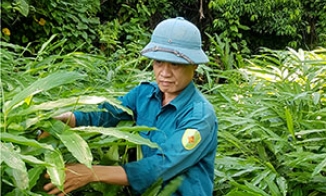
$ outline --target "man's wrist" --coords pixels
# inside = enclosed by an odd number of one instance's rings
[[[64,113],[58,116],[54,117],[56,119],[68,124],[71,127],[75,127],[76,123],[76,119],[75,118],[74,113],[70,112],[65,112],[67,113]]]

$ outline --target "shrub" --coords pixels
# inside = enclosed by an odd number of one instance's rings
[[[23,46],[29,44],[34,47],[29,47],[32,53],[38,51],[43,43],[45,42],[54,34],[58,35],[57,39],[60,40],[65,39],[64,47],[58,49],[54,52],[58,53],[62,50],[67,53],[77,50],[92,53],[97,50],[94,46],[98,45],[98,30],[100,23],[100,19],[96,16],[100,9],[100,3],[98,0],[88,1],[84,0],[80,1],[69,0],[61,1],[56,1],[52,0],[48,1],[22,0],[8,1],[10,0],[5,0],[1,2],[2,14],[1,20],[3,28],[7,28],[10,32],[10,36],[3,36],[4,41]]]

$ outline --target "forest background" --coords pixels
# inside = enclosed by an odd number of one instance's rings
[[[219,119],[219,142],[215,164],[214,195],[269,195],[314,196],[326,194],[326,97],[325,93],[326,63],[326,2],[322,0],[189,0],[181,1],[159,0],[126,1],[98,0],[1,0],[1,126],[1,195],[46,195],[42,188],[46,180],[43,176],[44,172],[48,172],[53,183],[62,188],[65,163],[79,162],[89,166],[93,164],[122,164],[129,161],[129,152],[135,150],[138,159],[139,145],[148,145],[155,148],[156,144],[140,138],[137,132],[153,128],[132,126],[133,122],[125,122],[114,128],[80,128],[72,129],[51,118],[65,111],[96,109],[97,104],[107,101],[119,107],[116,97],[122,95],[142,81],[153,80],[150,61],[139,55],[139,51],[149,42],[151,30],[164,18],[182,16],[197,25],[203,35],[203,47],[210,59],[209,64],[199,65],[195,80],[198,87],[213,104]],[[71,195],[131,195],[130,190],[116,186],[94,183],[76,191]],[[181,180],[177,178],[164,188],[159,180],[144,195],[168,195],[175,190]],[[43,130],[50,131],[51,137],[39,140],[36,135]]]

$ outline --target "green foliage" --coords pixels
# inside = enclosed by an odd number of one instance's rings
[[[215,195],[316,195],[325,193],[325,145],[326,132],[325,99],[325,49],[310,51],[288,49],[288,51],[263,50],[261,54],[246,60],[230,50],[231,42],[223,42],[219,36],[210,37],[214,46],[210,51],[210,57],[217,60],[209,64],[215,69],[203,65],[199,66],[199,73],[207,79],[200,86],[215,107],[219,120],[219,144],[215,172]],[[28,48],[1,42],[1,106],[2,110],[1,121],[1,154],[2,194],[25,194],[30,195],[45,194],[41,187],[46,181],[42,176],[46,170],[50,175],[51,181],[61,188],[64,177],[64,163],[80,162],[88,166],[92,164],[104,164],[111,165],[129,162],[128,149],[137,149],[140,145],[157,146],[149,141],[143,139],[137,133],[142,130],[153,130],[145,127],[134,127],[128,122],[115,128],[99,128],[81,127],[73,129],[51,118],[66,111],[96,109],[96,105],[105,101],[122,108],[115,98],[142,80],[151,78],[151,72],[142,73],[135,65],[148,64],[141,58],[130,59],[136,57],[133,49],[122,58],[74,52],[62,55],[49,55],[51,51],[61,45],[65,40],[55,41],[53,37],[42,45],[39,51],[34,54]],[[110,193],[117,195],[128,195],[120,187],[94,183],[74,192],[83,195]],[[161,191],[162,185],[160,180],[148,190],[148,194],[167,195],[176,189],[181,180],[178,178]],[[39,140],[36,135],[41,129],[51,133],[51,137]],[[24,58],[26,52],[34,55]],[[123,54],[123,50],[118,47],[117,51]],[[114,66],[108,65],[116,59]]]
[[[326,44],[325,2],[321,0],[295,1],[278,0],[258,1],[233,0],[229,1],[157,1],[70,1],[3,0],[1,4],[1,100],[1,195],[46,195],[41,186],[48,181],[42,177],[45,171],[49,172],[53,183],[62,186],[64,175],[64,163],[80,162],[88,166],[92,164],[120,164],[130,161],[129,150],[138,149],[141,144],[157,147],[156,145],[139,137],[138,131],[152,128],[134,127],[131,121],[112,129],[84,128],[72,129],[51,118],[66,111],[96,109],[96,105],[105,101],[121,108],[116,98],[144,80],[152,80],[151,65],[149,60],[139,56],[139,52],[150,39],[150,32],[161,19],[182,15],[196,24],[202,32],[205,49],[210,58],[210,64],[198,66],[196,82],[213,104],[219,119],[219,144],[215,172],[215,195],[325,195],[326,152],[325,147],[326,129],[325,102],[325,48],[308,51],[297,48],[317,48]],[[76,191],[75,195],[131,195],[120,187],[94,183]],[[168,195],[175,190],[182,179],[177,178],[162,189],[162,181],[158,181],[145,193],[149,195]],[[42,130],[50,131],[52,136],[38,141],[37,134]],[[292,45],[287,51],[269,50],[261,46],[279,50]]]
[[[216,84],[234,83],[239,84],[242,80],[242,76],[235,70],[246,66],[243,59],[246,55],[232,52],[232,43],[226,38],[221,37],[216,34],[213,36],[207,34],[208,37],[211,44],[208,54],[210,58],[210,62],[206,65],[200,65],[197,69],[197,73],[196,82],[201,91],[207,94],[214,94],[216,89]]]
[[[244,54],[256,53],[259,47],[266,47],[274,49],[283,49],[287,46],[297,49],[302,48],[314,49],[318,46],[325,46],[326,42],[325,37],[325,2],[321,0],[295,1],[282,0],[254,1],[237,0],[225,1],[198,1],[194,0],[180,1],[159,0],[131,1],[101,1],[97,0],[87,1],[75,1],[71,0],[61,1],[49,0],[51,1],[18,0],[12,1],[6,0],[1,2],[2,14],[2,32],[1,40],[21,45],[32,44],[32,52],[38,51],[41,45],[54,34],[58,35],[58,40],[66,39],[65,45],[61,48],[56,49],[55,52],[71,52],[77,50],[90,53],[98,53],[100,48],[106,55],[114,54],[122,57],[122,53],[114,53],[119,49],[126,48],[130,50],[135,50],[149,39],[147,32],[152,29],[162,20],[169,17],[182,16],[196,24],[202,32],[205,50],[210,48],[210,43],[204,32],[212,35],[216,33],[224,40],[228,40],[231,44],[230,50]]]
[[[302,25],[303,25],[304,35],[305,44],[306,44],[311,48],[315,47],[314,46],[314,45],[319,46],[326,47],[326,33],[325,35],[326,29],[326,2],[321,0],[310,0],[308,1],[304,1],[302,2],[304,6],[304,17],[305,19]]]
[[[34,46],[31,48],[32,52],[38,51],[43,43],[49,39],[53,34],[58,34],[58,40],[65,39],[65,48],[60,48],[67,52],[71,52],[78,49],[87,52],[94,52],[97,48],[93,46],[98,42],[97,30],[98,31],[100,20],[96,15],[100,10],[100,3],[98,0],[88,1],[84,0],[80,1],[69,0],[65,1],[51,1],[17,0],[13,1],[5,0],[1,2],[2,14],[1,20],[2,24],[2,28],[7,28],[10,32],[10,36],[6,36],[2,37],[5,41],[20,45],[30,43]],[[60,53],[60,49],[55,51]]]
[[[229,39],[238,46],[234,46],[234,51],[245,50],[247,53],[249,48],[255,54],[258,47],[262,46],[277,49],[283,49],[287,46],[298,48],[307,46],[312,49],[318,46],[325,46],[324,34],[323,31],[325,26],[323,18],[325,17],[325,1],[295,1],[281,0],[277,1],[273,0],[265,1],[253,0],[255,1],[235,0],[231,1],[210,1],[209,7],[214,19],[211,26],[208,26],[209,32],[218,32]],[[313,40],[308,37],[313,36]],[[317,23],[319,27],[316,28]],[[315,32],[317,29],[318,33]]]
[[[325,155],[326,121],[325,109],[326,101],[325,93],[326,89],[325,78],[326,50],[322,48],[308,53],[302,50],[296,51],[289,48],[288,51],[263,50],[262,54],[248,60],[249,66],[238,70],[245,80],[239,84],[231,83],[217,86],[211,101],[215,105],[219,123],[219,146],[216,160],[215,181],[216,195],[322,195],[326,193],[324,186],[326,179]]]
[[[159,196],[169,196],[173,194],[181,184],[183,180],[183,177],[181,176],[179,176],[175,178],[168,183],[162,191],[162,187],[163,181],[164,180],[160,179],[156,182],[143,193],[142,196],[154,196],[152,195]]]
[[[125,92],[116,92],[114,88],[114,82],[109,83],[106,76],[109,71],[106,66],[107,60],[102,56],[79,53],[71,53],[64,55],[52,55],[48,56],[49,52],[57,43],[52,44],[51,39],[43,45],[34,57],[24,57],[24,52],[30,52],[28,48],[2,42],[1,53],[1,106],[2,109],[1,122],[1,169],[2,173],[1,195],[21,194],[30,195],[45,194],[42,188],[46,180],[42,177],[45,171],[49,174],[52,182],[62,189],[64,178],[64,164],[79,162],[89,167],[93,164],[116,164],[128,162],[127,151],[141,145],[148,145],[155,148],[156,144],[144,139],[137,134],[141,130],[149,131],[154,129],[143,127],[135,127],[127,123],[123,126],[105,129],[78,128],[73,130],[58,120],[52,120],[53,117],[66,111],[72,111],[76,109],[88,110],[103,102],[109,102],[118,107],[129,112],[126,108],[122,108],[115,98]],[[112,192],[112,190],[120,192],[122,188],[106,186],[102,189],[97,189],[95,184],[93,190]],[[38,139],[37,134],[44,130],[50,132],[52,136],[45,139]],[[78,192],[82,194],[89,191],[89,186]]]

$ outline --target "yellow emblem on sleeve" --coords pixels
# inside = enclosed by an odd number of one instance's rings
[[[201,140],[201,136],[199,131],[195,129],[186,129],[183,135],[182,140],[182,144],[186,150],[190,150],[196,147],[197,145]]]

